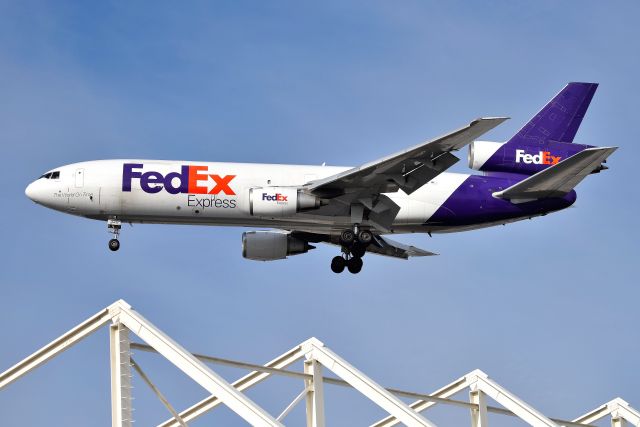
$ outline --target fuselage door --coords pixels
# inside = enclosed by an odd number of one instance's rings
[[[75,170],[75,186],[76,188],[80,188],[84,186],[84,169],[80,168]]]

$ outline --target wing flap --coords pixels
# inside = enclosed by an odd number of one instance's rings
[[[416,246],[406,245],[379,235],[374,234],[372,243],[367,248],[367,252],[385,256],[403,259],[407,259],[413,257],[434,256],[438,254],[415,247]],[[293,237],[309,242],[317,243],[322,242],[333,245],[340,246],[339,237],[331,234],[308,232],[293,230],[290,232]]]
[[[619,147],[597,147],[584,150],[564,160],[525,179],[502,191],[493,193],[493,196],[514,201],[525,201],[553,197],[562,197],[568,193],[588,175],[601,169],[601,163]]]
[[[372,244],[367,247],[367,251],[380,255],[398,258],[407,259],[410,257],[434,256],[438,254],[418,248],[414,246],[402,244],[402,243],[380,236],[374,236],[374,244]]]

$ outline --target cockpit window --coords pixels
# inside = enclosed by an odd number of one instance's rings
[[[49,179],[59,179],[60,177],[60,172],[58,171],[53,171],[40,176],[40,178]]]

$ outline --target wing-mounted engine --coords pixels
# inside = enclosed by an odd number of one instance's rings
[[[262,187],[249,189],[249,212],[251,216],[268,217],[285,217],[293,215],[298,212],[311,210],[319,208],[322,204],[322,200],[318,197],[306,193],[295,187]]]
[[[242,253],[244,258],[253,260],[266,261],[284,259],[288,256],[305,253],[315,248],[306,241],[294,237],[287,233],[282,232],[262,231],[252,231],[243,233],[242,238]]]

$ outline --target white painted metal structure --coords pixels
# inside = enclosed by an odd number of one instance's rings
[[[306,405],[306,423],[308,427],[325,427],[324,384],[352,387],[390,415],[375,423],[371,427],[383,427],[401,424],[409,426],[436,426],[420,413],[438,404],[454,405],[470,411],[472,427],[488,427],[488,413],[494,413],[517,417],[529,425],[555,427],[585,426],[609,416],[613,427],[640,426],[640,413],[623,400],[617,398],[572,421],[562,420],[547,417],[492,380],[483,371],[475,370],[429,395],[381,387],[314,337],[263,365],[258,365],[191,353],[187,351],[134,310],[124,300],[119,300],[45,346],[0,375],[0,390],[80,341],[100,328],[110,323],[110,351],[112,426],[117,427],[130,427],[132,423],[132,390],[131,383],[132,368],[151,389],[171,414],[172,418],[160,424],[159,427],[187,426],[189,422],[222,404],[253,426],[284,426],[283,421],[295,406],[304,400]],[[131,356],[132,349],[159,353],[212,395],[181,412],[176,411]],[[302,379],[304,386],[302,392],[277,416],[271,415],[242,393],[273,375],[281,375]],[[229,383],[203,363],[205,362],[228,365],[253,371],[233,383]],[[470,401],[454,400],[452,396],[468,388]],[[304,359],[304,372],[288,370],[287,366]],[[147,344],[130,342],[130,331],[137,336]],[[406,397],[418,399],[410,405],[404,403],[398,397]],[[332,371],[338,378],[324,376],[324,369]],[[488,397],[502,406],[488,406]]]

